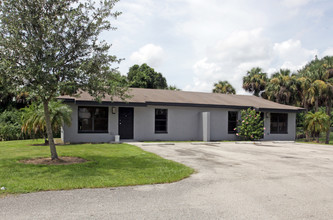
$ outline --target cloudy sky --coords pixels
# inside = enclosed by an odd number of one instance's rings
[[[119,69],[122,74],[126,74],[131,65],[146,63],[165,76],[169,85],[175,85],[182,90],[211,92],[214,82],[221,80],[228,80],[236,89],[238,94],[246,94],[242,88],[242,78],[250,68],[258,66],[270,74],[281,68],[288,68],[295,71],[317,56],[333,55],[333,0],[203,0],[122,0],[116,4],[115,9],[123,13],[113,24],[119,29],[102,34],[104,38],[112,44],[111,53],[125,60],[119,65]]]

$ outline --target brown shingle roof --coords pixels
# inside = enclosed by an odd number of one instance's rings
[[[195,92],[165,90],[153,89],[133,88],[129,88],[129,93],[132,97],[124,101],[115,96],[113,99],[113,103],[128,103],[128,105],[134,104],[153,105],[164,105],[191,106],[214,107],[246,108],[253,107],[259,110],[271,110],[302,111],[302,108],[280,104],[254,96],[246,95],[234,95],[213,93]],[[63,99],[78,102],[90,102],[95,100],[86,92],[82,92],[79,97],[60,96],[59,99]],[[110,97],[108,96],[101,101],[104,102],[110,102]]]

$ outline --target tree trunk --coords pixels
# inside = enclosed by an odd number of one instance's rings
[[[304,94],[303,103],[305,110],[306,115],[308,112],[308,105],[306,100],[306,96]]]
[[[309,113],[308,112],[308,104],[307,104],[305,96],[304,97],[304,104],[303,102],[305,110],[305,114]],[[310,139],[308,131],[304,129],[305,131],[306,141],[310,141]]]
[[[52,131],[50,115],[48,103],[50,103],[47,101],[43,101],[44,110],[46,125],[46,127],[49,143],[51,155],[51,158],[52,160],[59,159],[57,153],[55,145]]]
[[[315,99],[315,112],[319,111],[318,110],[318,106],[319,98],[318,95]]]
[[[331,109],[332,105],[331,101],[331,97],[329,97],[327,102],[326,111],[326,112],[329,117],[330,119],[331,117]],[[330,138],[330,125],[331,123],[329,119],[329,128],[326,133],[326,137],[325,144],[329,144]]]

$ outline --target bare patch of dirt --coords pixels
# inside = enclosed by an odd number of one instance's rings
[[[87,160],[77,157],[61,157],[61,158],[53,160],[50,158],[36,158],[24,160],[19,161],[22,163],[28,164],[32,164],[39,165],[39,164],[46,165],[66,165],[82,163],[86,162]]]

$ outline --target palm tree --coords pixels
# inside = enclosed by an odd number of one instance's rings
[[[328,56],[321,59],[316,59],[307,64],[300,72],[300,76],[299,81],[301,81],[303,86],[303,94],[304,104],[314,106],[316,113],[320,106],[326,106],[326,114],[330,117],[331,113],[333,93],[333,57]],[[328,144],[330,136],[330,128],[326,132],[326,139],[325,143]]]
[[[314,61],[308,68],[309,76],[312,82],[311,86],[309,91],[311,96],[311,101],[309,101],[313,104],[314,103],[316,113],[318,110],[319,106],[319,102],[323,100],[325,94],[325,90],[327,89],[325,81],[327,80],[327,73],[325,69],[323,68],[322,61],[317,59],[315,63]]]
[[[247,75],[243,77],[243,88],[247,91],[252,93],[256,96],[260,96],[261,92],[265,90],[267,82],[267,74],[263,72],[262,73],[262,69],[258,67],[254,68],[251,69],[251,70],[247,72]]]
[[[322,59],[323,61],[323,67],[325,68],[326,72],[326,86],[327,84],[326,93],[326,113],[330,118],[331,114],[332,105],[333,91],[333,56],[327,56]],[[330,129],[328,129],[326,133],[326,137],[325,144],[329,144],[330,136]]]
[[[326,94],[328,84],[326,83],[330,81],[329,73],[329,69],[325,67],[324,63],[324,59],[320,59],[320,60],[316,58],[316,59],[310,62],[304,67],[300,70],[299,79],[303,77],[302,82],[306,91],[304,91],[307,95],[306,100],[307,98],[307,104],[315,107],[315,111],[318,111],[319,106],[324,104],[326,99],[327,99]]]
[[[296,77],[295,75],[291,75],[291,71],[288,69],[280,69],[279,72],[274,73],[268,83],[267,83],[265,92],[268,99],[279,103],[291,105],[289,104],[296,104],[297,95],[296,97],[297,87]]]
[[[46,138],[47,137],[46,132],[46,125],[45,116],[43,108],[43,104],[32,103],[31,105],[22,109],[23,112],[21,120],[22,120],[22,132],[31,134],[32,132],[35,134],[39,134],[43,135],[45,140],[45,144],[49,143]],[[54,131],[58,130],[63,124],[70,125],[71,123],[71,115],[72,111],[70,107],[57,101],[52,101],[49,103],[50,115],[52,130]]]
[[[310,94],[308,91],[310,88],[311,82],[310,78],[307,77],[300,74],[298,74],[296,80],[299,93],[298,91],[298,93],[301,105],[302,106],[305,108],[306,113],[308,112],[309,108],[309,104]]]
[[[214,93],[231,94],[236,94],[236,91],[232,85],[227,81],[219,81],[219,82],[214,84],[214,89],[211,91]]]
[[[319,111],[318,111],[314,113],[310,112],[309,111],[305,117],[305,130],[310,133],[313,137],[317,137],[316,138],[317,143],[319,143],[319,139],[320,133],[325,132],[329,129],[330,117],[323,112]]]

